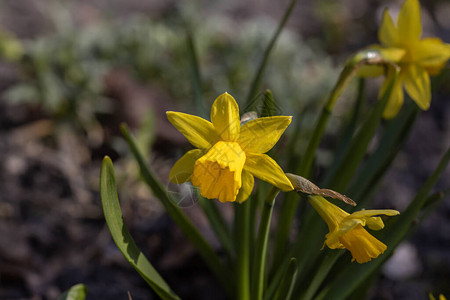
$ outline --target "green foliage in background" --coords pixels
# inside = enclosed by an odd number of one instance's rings
[[[98,23],[84,28],[76,26],[69,13],[63,8],[54,9],[51,14],[56,32],[47,36],[31,40],[21,41],[6,33],[0,34],[0,48],[2,57],[18,64],[21,69],[21,80],[6,92],[5,98],[13,103],[32,103],[40,105],[53,119],[67,121],[88,131],[98,124],[98,115],[112,112],[111,102],[104,93],[104,76],[114,70],[127,70],[144,83],[157,90],[162,90],[189,110],[185,98],[193,98],[191,52],[190,45],[195,44],[198,72],[203,78],[200,88],[204,99],[209,99],[226,90],[234,94],[244,94],[258,65],[262,50],[268,42],[276,25],[265,19],[253,19],[238,25],[225,18],[204,19],[200,22],[191,22],[187,24],[184,20],[194,8],[190,5],[181,5],[163,21],[155,21],[138,16],[122,20],[102,20]],[[271,54],[271,62],[267,67],[263,83],[274,91],[280,99],[279,109],[283,111],[305,111],[307,107],[317,109],[323,98],[321,91],[331,88],[336,71],[327,55],[317,46],[302,41],[295,33],[284,30]],[[195,37],[190,36],[189,32],[195,32]]]

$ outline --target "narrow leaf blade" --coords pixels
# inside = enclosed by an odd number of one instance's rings
[[[171,289],[169,286],[146,258],[137,246],[125,225],[120,207],[115,180],[114,169],[111,159],[109,157],[105,157],[102,164],[100,179],[100,188],[102,205],[106,222],[116,245],[127,260],[162,299],[172,300],[173,299],[180,299]]]
[[[59,297],[58,300],[83,300],[85,299],[87,295],[88,289],[84,284],[77,284],[73,286]]]

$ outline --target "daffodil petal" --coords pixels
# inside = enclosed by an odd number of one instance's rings
[[[254,179],[253,175],[245,170],[243,170],[241,178],[242,182],[242,185],[240,189],[236,198],[236,202],[241,203],[248,199],[253,190],[254,183]]]
[[[326,233],[325,239],[326,237],[325,244],[331,249],[345,249],[345,246],[339,241],[339,237],[337,233],[337,231],[333,232],[331,232],[327,234]]]
[[[168,120],[172,123],[172,125],[184,135],[192,145],[198,148],[203,149],[207,149],[211,147],[219,139],[215,131],[212,123],[206,120],[196,116],[188,114],[177,112],[169,111],[166,112]]]
[[[402,86],[402,78],[403,76],[401,72],[397,78],[393,86],[387,103],[385,108],[383,112],[383,118],[390,119],[396,116],[402,106],[404,98]],[[385,93],[389,85],[391,80],[393,80],[392,72],[389,72],[388,75],[383,83],[379,95],[379,99]]]
[[[200,158],[204,154],[202,150],[198,149],[194,149],[189,151],[182,156],[175,164],[172,169],[169,175],[169,178],[171,182],[179,184],[190,180],[193,172],[195,161]]]
[[[241,128],[238,142],[244,151],[255,153],[264,153],[270,150],[277,142],[289,124],[291,123],[292,117],[288,116],[274,116],[272,117],[266,117],[255,119],[244,124]]]
[[[399,62],[405,56],[406,52],[406,50],[401,48],[389,47],[391,48],[383,48],[379,49],[380,52],[383,57],[394,62]]]
[[[384,11],[382,19],[380,28],[378,33],[378,37],[380,41],[383,45],[388,46],[388,47],[396,45],[398,41],[398,36],[397,29],[394,24],[392,19],[387,8]]]
[[[336,235],[341,236],[345,234],[349,231],[356,227],[358,225],[365,226],[365,221],[364,219],[350,218],[350,216],[349,216],[343,220],[339,225],[339,228]]]
[[[431,100],[431,96],[430,79],[428,74],[424,68],[416,64],[410,65],[405,73],[404,81],[404,85],[407,92],[412,99],[422,110],[426,110],[429,108]]]
[[[418,0],[406,0],[403,5],[399,13],[397,26],[398,30],[398,36],[402,43],[408,43],[413,42],[419,40],[422,32],[422,28],[420,14],[420,5]]]
[[[360,224],[363,226],[367,226],[371,229],[375,230],[379,230],[383,228],[384,224],[380,217],[373,217],[376,216],[381,215],[394,216],[399,214],[399,212],[395,210],[362,210],[353,213],[343,219],[339,226],[338,234],[342,236],[343,235],[354,228],[356,225]]]
[[[228,93],[225,93],[217,97],[212,106],[211,111],[211,120],[214,125],[215,130],[222,140],[227,141],[233,141],[237,140],[240,131],[240,127],[239,108],[234,98]]]
[[[381,217],[370,217],[366,219],[366,226],[371,229],[376,231],[380,230],[384,228],[384,223]]]
[[[365,263],[369,261],[373,258],[377,258],[381,254],[387,249],[386,245],[378,240],[368,232],[360,225],[348,232],[338,240],[350,251],[353,257],[353,260],[355,260],[359,263]]]
[[[256,177],[273,185],[284,191],[289,191],[293,190],[293,186],[279,165],[271,158],[267,155],[263,154],[247,153],[246,152],[247,158],[243,169],[249,172]]]
[[[401,214],[396,210],[387,209],[385,210],[362,210],[355,212],[350,215],[350,217],[355,218],[362,218],[376,216],[382,215],[393,216]]]
[[[320,195],[312,195],[308,196],[308,200],[313,207],[321,217],[327,224],[329,228],[330,233],[333,232],[337,232],[337,229],[344,218],[350,215],[339,207],[333,204]]]
[[[437,73],[433,70],[436,69],[439,71],[444,67],[447,61],[450,57],[450,46],[444,43],[438,38],[425,38],[420,41],[417,45],[414,52],[417,63],[426,69],[433,69],[431,76]]]

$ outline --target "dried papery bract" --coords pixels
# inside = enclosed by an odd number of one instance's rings
[[[320,195],[322,196],[340,200],[352,206],[356,206],[356,203],[350,198],[335,191],[328,189],[322,189],[317,186],[313,183],[305,178],[304,177],[289,173],[286,173],[286,175],[291,182],[297,192],[299,192],[311,195]]]

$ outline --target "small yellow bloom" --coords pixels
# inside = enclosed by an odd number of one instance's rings
[[[397,27],[394,23],[389,13],[388,9],[385,9],[378,35],[380,41],[383,46],[373,46],[381,51],[384,56],[398,64],[400,68],[400,73],[394,85],[390,98],[383,114],[384,118],[391,118],[397,115],[403,103],[403,86],[411,98],[423,111],[429,108],[431,100],[430,75],[438,75],[450,57],[450,45],[443,43],[439,38],[428,38],[420,39],[422,31],[420,12],[420,5],[418,0],[406,0],[401,9],[398,18]],[[393,76],[393,72],[389,72],[383,84],[380,95],[384,92]]]
[[[369,262],[372,258],[376,258],[386,250],[387,246],[374,237],[363,228],[367,225],[371,230],[379,230],[383,228],[384,224],[382,219],[376,215],[385,215],[392,216],[400,214],[395,210],[363,210],[349,214],[337,206],[329,202],[324,198],[320,196],[310,196],[308,199],[313,207],[327,224],[329,228],[329,232],[326,236],[325,244],[332,249],[348,249],[351,253],[353,257],[352,261],[356,260],[359,263]]]
[[[222,202],[245,201],[252,192],[255,176],[285,191],[293,190],[293,186],[277,163],[264,153],[270,150],[276,143],[291,121],[292,117],[288,116],[279,116],[259,118],[250,121],[241,126],[239,116],[239,109],[237,103],[231,95],[224,93],[217,98],[213,104],[211,111],[211,122],[196,116],[178,112],[168,111],[167,116],[169,120],[188,140],[191,144],[199,149],[189,151],[175,163],[169,175],[171,182],[180,183],[191,181],[193,185],[198,187],[202,196],[209,199],[217,199]]]
[[[439,300],[447,300],[447,298],[442,294],[439,295]],[[434,295],[430,293],[429,295],[429,299],[431,300],[435,300],[437,299],[433,296]]]

